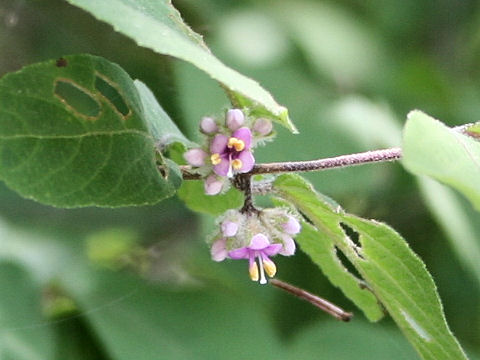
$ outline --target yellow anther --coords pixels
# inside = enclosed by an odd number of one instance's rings
[[[230,148],[234,147],[236,151],[239,152],[245,149],[245,145],[244,141],[234,137],[230,137],[232,138],[229,138],[227,146]]]
[[[277,270],[276,266],[273,261],[269,260],[263,260],[263,266],[267,275],[271,278],[275,276]]]
[[[231,162],[233,169],[238,170],[242,168],[243,164],[241,160],[240,159],[236,159]]]
[[[216,153],[215,153],[211,155],[210,159],[213,165],[217,165],[221,163],[221,159],[220,154]]]
[[[249,274],[252,281],[258,281],[259,279],[259,273],[258,268],[256,263],[254,262],[249,268]]]

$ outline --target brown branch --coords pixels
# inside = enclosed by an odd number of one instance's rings
[[[307,291],[284,282],[277,279],[270,279],[269,282],[273,285],[294,295],[309,302],[315,306],[326,312],[339,320],[347,322],[350,321],[353,316],[353,314],[345,311],[339,307],[322,298],[308,292]]]

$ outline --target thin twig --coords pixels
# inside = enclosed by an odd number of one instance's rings
[[[285,162],[256,164],[250,173],[255,174],[281,173],[290,172],[304,172],[317,171],[336,168],[340,168],[377,162],[381,162],[392,161],[400,159],[402,154],[401,148],[388,148],[390,149],[377,150],[340,156],[329,158],[307,161]]]
[[[277,279],[271,279],[269,282],[273,285],[294,295],[309,302],[315,306],[326,312],[339,320],[347,322],[350,321],[353,316],[353,314],[345,311],[339,307],[322,298],[308,292],[307,291],[289,284]]]
[[[252,170],[248,173],[249,175],[296,172],[307,172],[318,171],[337,168],[341,168],[377,162],[383,162],[399,160],[402,155],[402,149],[398,148],[392,148],[345,155],[329,158],[306,161],[283,162],[256,164]],[[193,172],[191,166],[180,166],[184,180],[196,180],[201,179],[201,176]]]

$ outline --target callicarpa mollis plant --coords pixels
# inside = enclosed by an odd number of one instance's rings
[[[208,239],[210,256],[216,269],[232,260],[244,260],[250,279],[263,285],[270,284],[308,301],[341,320],[349,320],[352,314],[309,292],[275,278],[283,272],[277,267],[279,256],[291,257],[300,250],[310,257],[324,275],[373,323],[390,315],[422,359],[466,359],[466,355],[447,324],[436,286],[425,265],[399,233],[384,223],[350,214],[333,200],[319,192],[300,173],[401,160],[400,164],[411,174],[433,178],[459,191],[476,209],[480,209],[480,124],[471,124],[450,128],[421,111],[413,110],[407,115],[400,146],[321,159],[268,163],[258,163],[256,156],[276,135],[274,126],[282,126],[294,134],[298,132],[286,108],[258,83],[225,65],[208,48],[201,36],[188,27],[169,1],[111,1],[67,0],[71,4],[84,9],[141,45],[170,58],[188,62],[218,82],[230,101],[222,115],[201,118],[199,126],[201,142],[196,143],[182,133],[147,86],[139,80],[133,80],[120,66],[100,57],[86,54],[72,55],[27,66],[0,78],[0,178],[8,187],[27,199],[62,208],[94,206],[107,208],[154,205],[176,194],[192,211],[216,215],[216,227]],[[267,196],[272,205],[262,208],[255,203],[257,195]],[[64,289],[71,289],[72,281],[64,281]],[[355,271],[344,265],[343,256]]]

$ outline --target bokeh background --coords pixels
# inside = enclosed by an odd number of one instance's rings
[[[213,219],[190,212],[176,197],[152,207],[116,209],[57,209],[23,199],[0,183],[0,359],[36,359],[241,359],[257,357],[264,359],[414,359],[418,357],[388,317],[376,325],[368,323],[358,309],[333,286],[300,250],[295,257],[278,259],[278,277],[305,288],[355,312],[352,323],[340,323],[315,308],[272,287],[250,283],[244,262],[212,263],[205,241]],[[480,3],[474,0],[288,1],[173,0],[191,27],[203,35],[215,54],[228,65],[259,81],[279,102],[287,107],[301,134],[295,136],[278,127],[278,140],[255,153],[258,161],[306,160],[398,145],[408,110],[420,109],[452,126],[480,120]],[[473,360],[480,354],[480,272],[474,263],[465,260],[465,255],[480,251],[480,217],[464,199],[444,188],[424,185],[397,164],[381,164],[307,175],[318,190],[338,201],[348,212],[386,222],[400,232],[424,262],[436,281],[450,327]],[[97,54],[121,65],[131,76],[147,83],[170,116],[194,140],[198,138],[197,125],[202,115],[218,115],[229,103],[218,85],[194,67],[144,49],[86,13],[60,0],[0,0],[0,76],[32,63],[79,53]]]

